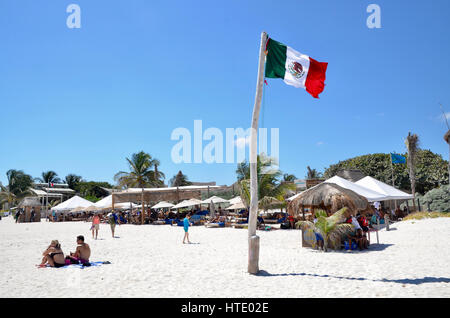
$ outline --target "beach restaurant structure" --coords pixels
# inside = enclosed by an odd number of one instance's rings
[[[195,199],[202,200],[202,193],[213,191],[221,190],[227,186],[200,186],[192,185],[190,186],[171,187],[163,188],[132,188],[112,193],[112,202],[111,206],[114,210],[116,203],[131,202],[140,202],[144,209],[145,205],[150,206],[162,201],[179,202],[183,200]]]

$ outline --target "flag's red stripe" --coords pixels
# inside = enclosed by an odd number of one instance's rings
[[[314,98],[319,98],[319,94],[324,90],[325,84],[324,82],[326,77],[326,72],[328,63],[323,62],[319,62],[315,60],[310,57],[310,66],[308,72],[307,78],[305,83],[306,89]]]

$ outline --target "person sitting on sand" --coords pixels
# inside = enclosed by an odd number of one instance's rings
[[[66,256],[66,260],[69,260],[71,264],[89,264],[89,260],[91,253],[91,252],[90,248],[88,244],[84,242],[84,236],[80,235],[78,236],[77,237],[77,241],[78,247],[77,245],[76,250],[73,254],[71,251],[70,255]]]
[[[367,249],[368,249],[368,241],[366,237],[361,228],[360,228],[356,230],[356,241],[358,245],[360,250]]]
[[[58,240],[52,240],[50,245],[48,247],[43,253],[43,258],[41,263],[42,264],[38,265],[42,267],[48,264],[52,267],[58,268],[61,267],[65,266],[65,261],[63,252],[59,243]]]

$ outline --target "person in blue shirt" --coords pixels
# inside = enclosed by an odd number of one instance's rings
[[[188,232],[190,224],[189,218],[190,220],[190,214],[187,214],[183,221],[183,225],[185,233],[183,240],[183,244],[185,244],[185,242],[186,238],[189,244],[192,243],[189,240],[189,234]]]

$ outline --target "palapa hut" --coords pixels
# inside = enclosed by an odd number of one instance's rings
[[[41,220],[41,203],[38,197],[26,197],[19,203],[18,208],[23,209],[24,213],[21,214],[19,218],[19,222],[21,223],[26,222],[40,222]],[[34,220],[31,220],[31,213],[33,209],[35,213]]]
[[[301,193],[294,198],[289,202],[288,209],[289,214],[296,216],[302,215],[305,220],[304,212],[305,208],[311,209],[313,213],[315,209],[321,209],[327,211],[328,217],[342,208],[347,207],[348,209],[344,216],[347,217],[354,215],[359,211],[364,212],[369,209],[370,206],[367,199],[353,191],[342,187],[334,183],[328,183],[324,182],[309,189]],[[310,230],[306,230],[302,229],[302,247],[311,247],[315,246],[316,239],[314,233]]]
[[[367,199],[353,191],[342,187],[336,184],[324,182],[305,191],[296,196],[293,200],[289,202],[288,209],[289,214],[296,216],[301,216],[304,218],[305,207],[313,211],[316,209],[323,209],[330,215],[342,208],[347,207],[350,213],[355,215],[358,211],[363,212],[369,208],[369,204]]]

